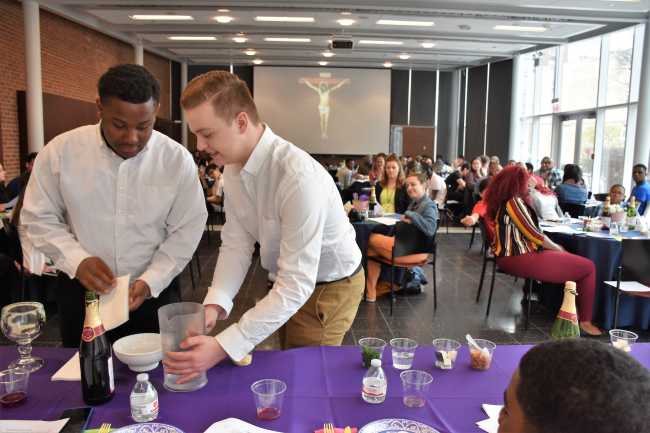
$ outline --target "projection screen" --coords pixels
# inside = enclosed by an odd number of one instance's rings
[[[261,119],[278,135],[311,154],[328,154],[357,155],[369,153],[387,152],[389,147],[390,121],[390,95],[391,75],[389,70],[333,68],[267,67],[255,66],[254,71],[254,98]]]

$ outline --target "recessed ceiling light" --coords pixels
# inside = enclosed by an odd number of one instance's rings
[[[218,9],[218,12],[229,12],[229,9]]]
[[[352,13],[350,12],[341,12],[341,14],[345,15],[349,15]]]
[[[342,19],[337,21],[340,25],[344,26],[348,26],[353,24],[356,21],[349,19]]]
[[[267,38],[264,38],[264,41],[275,42],[311,42],[311,39],[307,38],[282,38],[271,37]]]
[[[254,18],[257,21],[263,21],[286,22],[314,22],[316,18],[310,17],[282,17],[262,16],[258,16]]]
[[[409,59],[411,57],[408,55],[400,55],[399,58],[405,60]]]
[[[404,43],[405,42],[397,41],[389,41],[369,40],[361,40],[357,43],[364,44],[387,45],[403,45]]]
[[[261,64],[262,62],[262,60],[254,60],[253,63],[256,64]]]
[[[332,57],[334,54],[330,52],[325,52],[327,53],[323,53],[323,56],[328,57]]]
[[[318,63],[320,64],[318,65],[324,66],[328,64],[328,62],[322,61]]]
[[[194,18],[188,15],[130,15],[129,18],[137,20],[193,20]]]
[[[437,24],[434,22],[412,21],[389,20],[378,20],[375,24],[385,25],[408,26],[434,26]]]
[[[242,43],[247,41],[247,39],[245,38],[236,37],[238,38],[233,38],[234,41],[238,43]]]
[[[493,30],[517,31],[545,32],[550,30],[549,29],[544,27],[535,27],[513,26],[503,25],[499,25],[494,27],[493,26]]]
[[[217,40],[217,38],[212,36],[172,36],[168,37],[169,40],[186,41],[200,41]]]
[[[425,48],[431,48],[436,45],[433,43],[422,43],[421,45]]]
[[[386,63],[384,63],[383,66],[386,67],[392,67],[392,63],[388,62]]]
[[[254,51],[246,51],[245,54],[251,56],[256,54],[256,52]]]
[[[218,17],[214,17],[214,19],[221,23],[229,23],[232,19],[232,17],[222,16],[216,16]]]

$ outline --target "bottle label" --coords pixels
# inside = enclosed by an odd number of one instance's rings
[[[109,374],[110,392],[113,393],[114,391],[114,384],[113,365],[112,357],[111,355],[108,359],[108,370]]]
[[[155,412],[159,407],[158,403],[158,399],[150,403],[146,404],[135,404],[131,405],[131,410],[133,415],[148,415]]]
[[[362,390],[364,394],[372,396],[377,397],[384,395],[386,390],[386,387],[378,388],[374,388],[370,387],[365,384],[362,385]]]
[[[82,333],[82,337],[84,341],[88,342],[92,341],[95,337],[102,335],[105,331],[103,324],[99,323],[101,324],[97,327],[93,328],[89,327],[84,327]]]
[[[95,298],[94,300],[85,300],[86,309],[86,313],[82,335],[83,340],[87,342],[91,341],[96,337],[103,334],[105,330],[99,314],[99,301]]]
[[[571,321],[575,324],[579,324],[578,323],[577,315],[574,313],[570,313],[566,311],[562,310],[560,310],[557,317],[567,320]]]

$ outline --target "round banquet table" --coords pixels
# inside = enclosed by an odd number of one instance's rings
[[[549,239],[565,248],[568,252],[590,259],[596,266],[596,293],[593,310],[593,322],[605,329],[611,329],[613,325],[616,293],[616,288],[603,282],[607,281],[616,281],[618,269],[622,262],[622,246],[620,242],[612,238],[601,238],[591,237],[584,234],[572,234],[552,232],[546,232]],[[631,296],[622,293],[619,299],[619,312],[617,326],[634,326],[647,330],[650,326],[650,298],[645,297]],[[620,233],[622,237],[629,238],[642,237],[638,232],[629,231],[624,233]],[[583,226],[578,223],[571,227],[576,230],[582,230]],[[609,234],[609,230],[603,230],[602,234]],[[642,242],[649,240],[638,240]],[[545,284],[547,288],[551,285]]]

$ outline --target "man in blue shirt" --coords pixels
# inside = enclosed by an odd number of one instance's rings
[[[646,204],[650,199],[650,186],[646,180],[647,172],[647,167],[642,164],[638,164],[633,167],[633,179],[636,184],[631,193],[631,196],[635,198],[635,200],[641,203],[638,209],[638,214],[643,215],[645,210]]]

